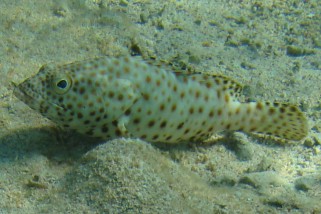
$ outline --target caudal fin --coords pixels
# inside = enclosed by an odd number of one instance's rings
[[[235,114],[233,118],[238,120],[239,127],[233,127],[236,129],[246,132],[253,132],[266,134],[271,135],[290,140],[300,140],[307,136],[308,132],[308,126],[307,119],[303,112],[300,111],[298,107],[290,104],[276,103],[272,103],[255,102],[251,103],[234,103]]]

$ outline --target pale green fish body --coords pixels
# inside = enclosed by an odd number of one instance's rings
[[[262,102],[242,103],[236,100],[234,95],[240,88],[238,84],[233,81],[221,76],[204,74],[182,75],[169,71],[168,67],[157,66],[148,63],[137,57],[123,57],[117,58],[105,57],[77,62],[60,66],[43,66],[36,75],[26,80],[15,88],[15,95],[29,106],[63,127],[70,128],[84,134],[105,139],[114,138],[121,136],[139,138],[154,142],[166,142],[173,143],[183,141],[202,141],[212,134],[226,130],[263,133],[272,135],[291,140],[302,140],[308,133],[306,116],[295,106],[288,104],[268,103]]]

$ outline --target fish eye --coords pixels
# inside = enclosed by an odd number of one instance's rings
[[[54,89],[57,94],[64,94],[69,91],[69,90],[71,87],[72,82],[70,77],[69,76],[65,76],[67,77],[56,78],[53,83],[53,85]]]
[[[59,87],[61,89],[65,89],[68,85],[67,81],[63,79],[64,80],[59,80],[61,81],[57,82],[57,87]]]

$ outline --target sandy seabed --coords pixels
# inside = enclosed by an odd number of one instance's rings
[[[0,213],[306,213],[321,213],[321,107],[320,102],[321,82],[321,3],[316,0],[263,1],[211,0],[152,1],[148,0],[54,0],[43,1],[21,0],[2,0],[0,6]],[[100,56],[117,56],[126,54],[141,55],[145,58],[155,58],[167,61],[179,67],[224,74],[245,85],[243,99],[288,102],[298,104],[308,117],[311,130],[308,137],[301,142],[286,142],[261,136],[238,133],[220,137],[211,143],[170,145],[150,143],[133,139],[118,139],[99,143],[59,128],[17,99],[12,94],[13,87],[12,82],[19,82],[36,73],[41,65],[48,63],[58,64]]]

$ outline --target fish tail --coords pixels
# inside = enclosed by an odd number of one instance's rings
[[[234,119],[237,125],[230,127],[234,130],[238,130],[248,132],[261,133],[271,135],[290,140],[300,140],[307,136],[308,132],[308,126],[307,119],[303,112],[299,110],[297,106],[285,103],[254,102],[250,103],[240,103],[234,102],[232,108],[234,112],[231,119],[233,121]]]

